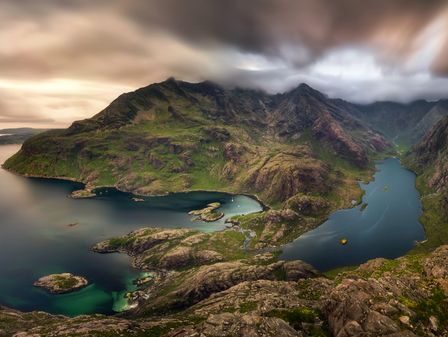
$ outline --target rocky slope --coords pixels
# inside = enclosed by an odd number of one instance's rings
[[[407,155],[405,162],[408,166],[418,173],[417,186],[422,196],[422,200],[424,211],[421,220],[425,227],[427,240],[421,248],[429,250],[448,243],[448,141],[448,117],[445,117],[434,126],[426,135],[421,142],[414,147],[412,152]]]
[[[85,182],[89,189],[99,186],[115,186],[119,189],[145,195],[199,189],[216,189],[237,192],[256,193],[267,203],[281,203],[299,193],[315,194],[330,193],[333,186],[346,183],[341,170],[349,166],[354,171],[366,168],[372,155],[385,149],[387,143],[381,136],[367,128],[349,110],[354,106],[339,100],[333,100],[304,84],[287,93],[274,95],[252,90],[226,89],[209,82],[194,84],[171,79],[120,96],[105,109],[91,119],[75,122],[67,130],[54,130],[37,136],[25,142],[20,152],[5,163],[4,167],[24,175],[64,177]]]
[[[413,155],[415,159],[414,164],[417,170],[424,173],[424,178],[426,178],[429,187],[430,187],[437,192],[448,192],[448,116],[435,125],[435,126],[415,148]]]
[[[411,255],[394,260],[378,259],[370,261],[355,269],[324,276],[318,274],[309,266],[299,261],[286,262],[277,260],[271,253],[231,260],[223,256],[224,262],[195,263],[186,269],[175,267],[166,268],[168,282],[159,279],[156,287],[144,283],[138,291],[149,295],[140,297],[140,307],[122,317],[109,317],[94,315],[69,318],[37,312],[23,313],[5,308],[0,309],[0,336],[30,337],[71,336],[334,336],[342,337],[355,336],[445,336],[448,332],[448,246],[442,246],[430,254]],[[96,250],[107,252],[119,249],[134,255],[137,261],[156,245],[160,246],[164,255],[190,243],[196,250],[197,234],[182,230],[169,230],[154,230],[149,233],[144,229],[122,238],[109,240],[96,246]],[[170,243],[174,236],[176,241],[170,249],[166,249],[166,243]]]

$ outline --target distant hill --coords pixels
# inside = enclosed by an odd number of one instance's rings
[[[9,128],[7,129],[0,129],[0,145],[11,144],[20,144],[33,136],[46,131],[49,129],[22,128]]]
[[[380,132],[393,142],[402,145],[410,146],[419,142],[432,127],[443,118],[448,115],[448,101],[444,100],[433,102],[421,100],[405,104],[393,102],[377,102],[367,105],[357,105],[357,109],[354,111],[354,115],[372,128]]]

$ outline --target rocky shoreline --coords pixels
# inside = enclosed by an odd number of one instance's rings
[[[134,265],[144,270],[158,270],[158,272],[148,272],[136,281],[140,289],[128,295],[131,310],[119,316],[86,315],[75,318],[69,318],[41,313],[24,313],[0,307],[0,336],[34,336],[45,337],[86,335],[91,336],[127,336],[140,335],[177,337],[198,336],[218,337],[225,336],[267,336],[300,337],[310,336],[367,337],[391,337],[442,336],[448,333],[447,305],[448,301],[448,246],[442,246],[429,255],[409,255],[394,260],[374,259],[352,270],[341,271],[333,275],[322,275],[302,261],[280,261],[271,253],[235,256],[221,255],[221,259],[194,259],[220,242],[235,250],[244,240],[243,234],[235,245],[225,240],[239,233],[232,231],[205,233],[182,229],[177,230],[144,228],[122,237],[107,240],[94,246],[92,250],[105,253],[116,251],[125,252],[133,257]]]

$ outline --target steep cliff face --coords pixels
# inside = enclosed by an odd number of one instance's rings
[[[448,117],[446,117],[438,122],[434,127],[423,139],[419,144],[415,146],[412,156],[414,160],[414,165],[417,170],[422,173],[424,178],[429,186],[435,191],[448,193]]]
[[[5,168],[27,175],[66,177],[86,182],[88,188],[106,185],[141,194],[158,194],[195,189],[215,189],[238,192],[258,193],[267,202],[281,202],[300,192],[313,193],[327,193],[331,187],[327,183],[337,170],[338,157],[358,169],[368,166],[370,155],[384,149],[388,144],[380,135],[367,128],[347,110],[355,108],[348,103],[330,99],[304,84],[285,94],[271,95],[258,91],[241,89],[226,89],[209,82],[193,84],[170,79],[120,96],[102,111],[90,119],[74,122],[68,129],[51,131],[35,137],[25,142],[20,152],[5,163]]]
[[[445,117],[436,124],[417,145],[416,144],[404,159],[404,163],[417,173],[417,186],[421,195],[424,213],[420,219],[425,228],[427,239],[423,245],[418,249],[428,251],[448,242],[448,117]]]

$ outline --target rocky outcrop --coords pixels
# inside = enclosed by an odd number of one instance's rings
[[[92,198],[96,196],[96,194],[92,192],[93,191],[86,189],[82,189],[84,190],[79,190],[73,191],[70,195],[71,198],[76,199],[81,199]]]
[[[42,288],[53,294],[60,294],[72,292],[80,289],[86,287],[88,284],[88,280],[80,276],[76,276],[70,273],[63,273],[59,274],[53,274],[42,277],[33,283],[34,286]]]
[[[396,321],[390,317],[391,315],[406,316],[410,314],[408,309],[395,300],[387,287],[388,283],[384,283],[373,279],[367,280],[362,280],[346,279],[331,292],[324,306],[324,311],[327,315],[329,325],[335,336],[345,337],[352,336],[386,336],[396,333],[402,333],[404,329],[409,336],[416,336],[411,333],[412,327],[408,326],[409,329],[405,329]]]
[[[219,202],[215,202],[207,205],[205,208],[197,210],[193,210],[188,213],[189,215],[193,215],[196,217],[192,220],[199,220],[207,222],[213,222],[218,220],[224,217],[224,213],[216,211],[218,209],[222,206]]]
[[[293,210],[299,214],[306,216],[319,216],[326,213],[331,204],[323,198],[318,196],[306,195],[302,194],[298,194],[286,200],[285,207]]]
[[[174,269],[217,262],[223,260],[223,256],[206,245],[201,245],[204,241],[209,240],[213,234],[200,233],[196,231],[185,229],[144,228],[139,230],[134,231],[125,236],[104,241],[97,244],[92,247],[93,252],[102,253],[124,252],[133,257],[133,265],[139,268],[151,270],[154,269]]]
[[[310,265],[300,261],[292,261],[288,262],[282,261],[267,265],[251,265],[240,261],[217,263],[209,266],[203,266],[186,277],[184,281],[177,288],[172,294],[177,298],[176,305],[187,306],[198,302],[208,297],[212,294],[222,291],[242,282],[254,280],[271,280],[280,279],[286,281],[313,277],[317,275],[317,271],[313,269]]]
[[[306,148],[296,148],[295,152],[279,153],[271,157],[267,157],[260,165],[249,169],[247,177],[244,182],[244,185],[249,187],[253,190],[261,195],[265,200],[272,201],[277,200],[284,201],[297,194],[310,192],[323,193],[330,189],[328,184],[329,178],[329,167],[324,163],[311,157]]]
[[[282,319],[274,317],[265,317],[254,314],[223,313],[221,314],[213,314],[208,317],[206,321],[194,326],[180,329],[167,335],[173,337],[207,336],[212,337],[230,336],[241,337],[266,337],[270,336],[285,337],[298,337],[303,336]]]
[[[174,269],[181,268],[190,264],[195,264],[199,265],[212,263],[221,261],[224,259],[222,255],[212,250],[202,250],[196,251],[191,247],[180,246],[174,248],[170,250],[161,257],[159,264],[160,267],[166,269]]]
[[[290,336],[387,337],[444,336],[448,334],[448,293],[442,281],[447,277],[448,246],[443,246],[428,255],[410,255],[395,260],[377,259],[368,262],[353,270],[342,272],[331,279],[317,275],[311,267],[299,261],[272,261],[273,256],[268,254],[259,255],[251,259],[227,262],[193,268],[187,271],[174,271],[168,284],[163,282],[140,298],[141,305],[137,311],[127,313],[127,318],[90,315],[73,318],[52,315],[40,312],[24,313],[4,308],[0,308],[0,336],[32,336],[47,337],[84,335],[89,336],[128,336],[136,335],[173,336]],[[182,240],[183,244],[196,244],[204,239],[205,233],[196,233]]]
[[[52,315],[42,312],[35,312],[25,313],[2,307],[0,307],[0,337],[62,337],[85,336],[109,336],[113,337],[124,336],[131,336],[142,332],[146,329],[139,322],[111,316],[95,315],[86,315],[70,318],[63,316]]]

